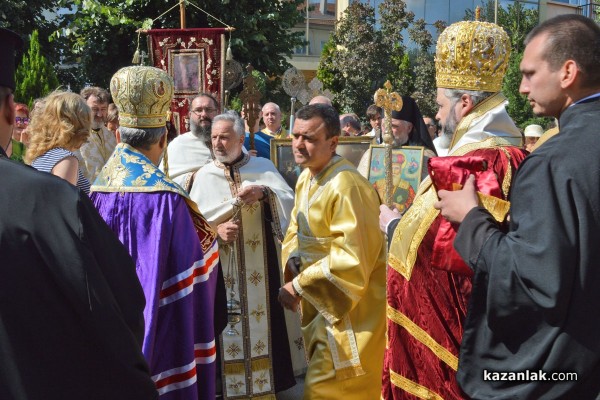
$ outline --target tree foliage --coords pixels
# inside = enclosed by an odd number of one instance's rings
[[[352,111],[362,114],[373,101],[373,93],[389,79],[394,90],[403,95],[412,95],[424,112],[435,114],[435,69],[430,49],[434,43],[423,19],[414,21],[414,14],[406,9],[406,3],[401,0],[386,0],[379,5],[380,22],[378,30],[375,23],[375,11],[373,7],[359,3],[352,3],[345,12],[330,40],[324,48],[317,75],[326,87],[336,93],[334,101],[341,111]],[[416,50],[407,51],[403,35],[406,31],[417,46]],[[435,28],[443,28],[444,24],[441,24]]]
[[[51,63],[41,54],[37,31],[33,31],[30,37],[29,44],[29,48],[22,60],[15,73],[16,83],[15,97],[17,101],[26,103],[30,108],[34,99],[45,96],[60,85],[53,67]]]
[[[348,7],[323,51],[317,73],[317,77],[323,82],[324,87],[335,93],[334,102],[341,112],[357,112],[362,113],[373,101],[373,95],[378,83],[385,79],[386,66],[390,63],[389,54],[383,47],[381,31],[375,29],[375,11],[372,6],[360,3],[352,3]]]
[[[130,64],[137,42],[136,28],[179,28],[178,1],[170,0],[58,0],[64,7],[73,3],[76,7],[74,14],[66,15],[62,23],[62,29],[56,32],[55,37],[63,39],[79,66],[72,79],[78,81],[73,83],[80,86],[84,83],[88,83],[106,87],[112,75],[117,69]],[[236,28],[232,35],[231,45],[235,59],[243,64],[251,63],[258,70],[270,76],[282,74],[289,65],[285,57],[290,55],[294,48],[304,43],[301,32],[293,32],[289,29],[303,20],[303,14],[298,11],[298,5],[303,4],[303,0],[280,1],[264,0],[237,0],[228,5],[229,0],[187,0],[186,27],[218,27],[223,26],[196,9],[195,5],[214,14],[214,10],[219,10],[218,18],[227,24]],[[173,10],[159,17],[163,13],[175,5]],[[141,43],[145,48],[145,38],[142,34]]]
[[[429,50],[435,45],[432,34],[426,29],[426,25],[423,19],[416,20],[412,27],[408,29],[409,38],[418,46],[414,53],[412,71],[414,75],[414,86],[411,92],[413,97],[418,105],[421,112],[424,116],[428,116],[434,118],[437,113],[437,107],[436,99],[437,87],[435,79],[435,65],[434,56]],[[441,21],[435,21],[434,26],[438,35],[446,27],[446,23]]]
[[[509,5],[505,8],[499,6],[497,14],[497,23],[504,28],[510,38],[511,46],[511,55],[509,61],[509,65],[503,83],[502,91],[509,101],[507,111],[517,126],[523,128],[530,124],[539,124],[546,127],[551,120],[548,118],[538,117],[534,115],[531,107],[526,97],[519,93],[519,89],[522,76],[519,67],[521,61],[523,56],[524,46],[524,40],[527,34],[538,24],[539,18],[539,14],[537,8],[529,8],[518,2]],[[494,21],[494,1],[488,0],[484,5],[483,15],[485,20]],[[474,12],[470,10],[467,13],[466,18],[472,18]]]

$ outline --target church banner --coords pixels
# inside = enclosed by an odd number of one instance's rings
[[[148,47],[150,54],[150,64],[167,72],[173,77],[175,89],[171,108],[174,124],[179,134],[189,131],[189,112],[192,99],[199,93],[206,92],[211,94],[218,99],[220,106],[223,102],[223,70],[225,62],[225,28],[194,28],[192,29],[153,29],[145,32],[148,36]]]

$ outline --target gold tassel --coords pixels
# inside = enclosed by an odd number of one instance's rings
[[[253,400],[276,400],[276,396],[272,394],[269,394],[267,395],[255,397],[252,397]]]
[[[224,374],[228,375],[243,374],[245,373],[245,368],[244,363],[225,363],[223,370]]]
[[[254,372],[269,369],[271,368],[270,358],[263,358],[261,359],[252,360],[251,365],[252,371]]]
[[[167,178],[169,178],[168,156],[168,152],[167,150],[168,144],[166,144],[164,149],[163,152],[163,161],[164,173]]]
[[[229,43],[226,52],[226,60],[229,61],[233,60],[233,56],[232,51]]]
[[[140,55],[139,50],[140,49],[136,50],[133,56],[132,63],[133,64],[139,64],[140,62]]]

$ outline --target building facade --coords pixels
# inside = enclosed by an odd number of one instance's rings
[[[330,35],[335,28],[335,22],[342,17],[344,12],[350,3],[358,1],[373,6],[376,11],[376,20],[379,19],[379,5],[385,0],[307,0],[302,10],[306,15],[304,24],[294,29],[303,32],[307,45],[296,49],[293,55],[289,60],[291,64],[303,72],[308,81],[315,76],[322,50]],[[439,20],[445,21],[450,24],[464,19],[466,10],[473,10],[484,3],[482,0],[405,0],[407,9],[415,14],[415,19],[424,19],[428,25]],[[518,3],[525,7],[538,10],[541,21],[564,13],[578,13],[588,16],[597,20],[600,12],[600,0],[488,0],[493,2],[496,7],[506,8],[512,4]],[[435,34],[433,26],[430,25],[432,34]]]

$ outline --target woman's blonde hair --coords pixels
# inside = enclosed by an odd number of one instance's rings
[[[71,92],[56,91],[45,97],[43,108],[36,114],[28,128],[31,137],[25,156],[25,162],[29,164],[39,156],[54,148],[62,147],[68,149],[72,149],[86,141],[89,136],[92,116],[91,111],[83,98],[79,95]]]

